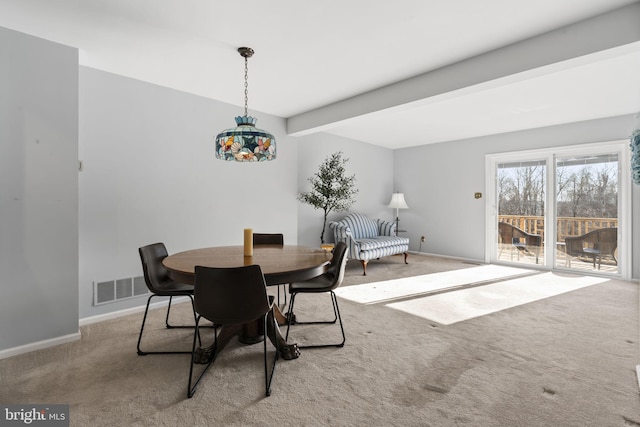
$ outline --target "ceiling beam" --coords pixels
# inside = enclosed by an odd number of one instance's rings
[[[287,133],[296,136],[328,130],[349,119],[388,109],[400,109],[442,100],[553,72],[583,63],[597,60],[604,56],[640,48],[640,2],[519,42],[395,83],[300,114],[287,118]]]

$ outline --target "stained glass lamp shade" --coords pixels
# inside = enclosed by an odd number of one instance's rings
[[[217,135],[215,144],[216,148],[216,158],[222,160],[246,162],[275,160],[276,156],[276,148],[274,136],[266,131],[255,128],[256,117],[246,116],[237,116],[235,119],[237,127],[225,130]]]

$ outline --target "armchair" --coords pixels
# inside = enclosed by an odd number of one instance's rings
[[[395,236],[395,222],[389,221],[371,219],[364,215],[359,213],[351,213],[340,221],[333,221],[328,224],[333,231],[335,243],[341,242],[345,242],[349,248],[349,254],[350,258],[360,260],[363,268],[363,275],[366,275],[366,268],[369,260],[391,255],[404,254],[404,263],[408,264],[407,259],[409,247],[409,239],[405,237]]]
[[[615,256],[617,245],[617,228],[608,228],[598,229],[579,236],[571,236],[565,238],[565,244],[567,260],[567,265],[571,268],[571,258],[585,256],[593,259],[593,266],[595,269],[597,260],[597,268],[600,269],[602,257],[611,257],[613,261],[617,266],[617,260]]]
[[[520,259],[520,251],[524,254],[532,254],[535,258],[536,265],[538,264],[540,251],[542,247],[542,236],[540,235],[528,233],[517,227],[504,222],[498,222],[500,251],[498,255],[501,255],[504,245],[510,245],[511,257],[512,261],[514,248],[517,252],[518,260]]]

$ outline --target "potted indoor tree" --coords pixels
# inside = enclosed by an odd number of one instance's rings
[[[354,195],[359,191],[355,188],[355,174],[347,177],[345,165],[349,158],[342,158],[343,152],[336,152],[327,157],[319,167],[319,171],[307,180],[311,183],[311,191],[300,193],[298,197],[300,201],[311,205],[315,209],[319,209],[323,210],[323,225],[320,238],[322,245],[324,242],[324,236],[328,215],[334,211],[338,212],[347,210],[352,206],[355,201]]]

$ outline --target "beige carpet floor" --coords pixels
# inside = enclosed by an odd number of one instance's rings
[[[69,403],[71,426],[543,426],[640,427],[640,395],[634,366],[640,363],[638,283],[610,280],[595,284],[447,325],[387,306],[388,302],[366,304],[340,298],[347,339],[345,348],[304,350],[297,360],[277,362],[272,395],[265,398],[261,345],[246,346],[232,341],[206,375],[193,399],[186,399],[189,355],[137,355],[135,349],[142,313],[82,327],[81,341],[0,360],[0,403]],[[344,287],[405,277],[478,267],[460,261],[413,255],[406,266],[398,256],[370,262],[366,278],[357,262],[349,262]],[[192,331],[163,329],[164,309],[153,310],[145,343],[147,348],[164,346],[190,348]],[[322,296],[300,296],[296,311],[299,320],[332,314],[329,299]],[[305,342],[340,338],[337,326],[322,327],[297,325],[289,341]],[[177,321],[189,321],[189,304],[176,305]]]

